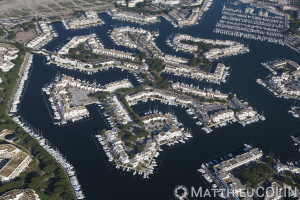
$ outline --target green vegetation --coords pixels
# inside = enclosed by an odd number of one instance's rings
[[[135,35],[131,33],[128,33],[129,38],[133,41],[135,42],[137,39]]]
[[[282,176],[281,179],[282,182],[288,185],[293,186],[293,181],[291,177],[286,177]]]
[[[9,34],[7,38],[9,40],[14,40],[16,36],[16,33],[13,31],[9,31],[8,34]]]
[[[300,35],[300,32],[298,30],[300,26],[300,22],[297,18],[297,13],[292,11],[283,11],[288,14],[289,14],[290,19],[289,22],[289,27],[286,31],[286,33],[297,34],[295,35]]]
[[[60,197],[64,199],[75,199],[67,177],[64,170],[62,168],[45,149],[40,146],[37,141],[25,135],[28,135],[20,133],[21,139],[27,147],[27,148],[31,149],[31,152],[40,163],[34,172],[29,173],[26,177],[29,183],[28,187],[37,191],[40,196],[44,199],[49,199],[56,198]]]
[[[129,158],[132,159],[136,156],[135,155],[132,151],[129,155]]]
[[[244,181],[248,183],[252,188],[256,188],[259,183],[268,179],[272,176],[274,172],[273,171],[267,164],[263,164],[261,163],[256,166],[257,167],[252,167],[252,168],[247,170],[242,173],[242,177]]]
[[[125,138],[126,143],[132,143],[136,142],[136,141],[138,137],[135,135],[134,135],[130,132],[126,132],[125,137]]]
[[[24,30],[26,32],[30,29],[35,29],[35,24],[32,22],[27,22],[17,25]]]
[[[290,171],[286,171],[286,175],[292,177],[293,175],[294,174]]]
[[[212,103],[216,102],[225,103],[228,101],[224,99],[212,98],[208,98],[201,96],[195,94],[190,92],[189,93],[185,93],[180,90],[176,90],[173,92],[175,92],[181,95],[185,94],[186,95],[198,100],[199,101],[204,102],[208,102]]]
[[[231,93],[228,95],[228,99],[232,99],[236,96],[232,93]]]
[[[18,189],[23,187],[24,183],[24,178],[21,178],[19,177],[14,180],[8,183],[2,185],[1,183],[0,189],[0,193],[3,193],[10,190],[14,189]],[[24,176],[24,174],[21,175]]]
[[[134,120],[135,121],[138,123],[142,123],[140,119],[139,118],[139,117],[129,105],[124,96],[125,95],[120,94],[119,97],[119,99],[122,103],[127,109]]]
[[[290,65],[287,64],[283,66],[279,69],[280,74],[281,73],[290,72],[288,73],[295,71]]]
[[[115,7],[118,8],[119,8],[125,11],[135,12],[140,13],[153,15],[160,14],[164,14],[162,13],[168,14],[170,10],[171,9],[159,10],[153,10],[153,9],[149,0],[145,0],[144,2],[138,2],[136,6],[131,8],[122,6],[118,4],[115,4]]]
[[[199,57],[195,57],[189,61],[189,66],[195,67],[201,65],[203,71],[208,72],[209,72],[212,66],[211,62],[207,59],[201,56],[197,56]]]
[[[144,149],[146,145],[145,143],[141,143],[138,147],[138,152],[142,152]]]
[[[75,59],[79,60],[83,62],[87,62],[94,61],[105,58],[105,56],[101,55],[97,55],[93,53],[91,49],[86,49],[84,45],[85,44],[80,44],[76,47],[78,48],[71,48],[70,47],[69,52],[66,56],[66,57]]]
[[[149,131],[148,133],[144,128],[143,128],[139,129],[139,131],[137,133],[137,137],[139,138],[143,138],[148,136],[149,135]]]
[[[198,47],[198,49],[197,53],[199,53],[207,51],[213,48],[222,48],[226,47],[222,45],[217,45],[209,44],[202,42],[195,42],[191,40],[181,40],[181,44],[182,43],[190,45],[197,45]]]
[[[150,72],[153,73],[160,73],[163,69],[164,64],[163,60],[162,60],[158,58],[152,58],[148,63],[150,67]]]
[[[106,99],[110,94],[111,93],[104,91],[100,91],[102,92],[90,93],[87,95],[92,98]]]
[[[148,63],[150,67],[149,71],[150,71],[155,78],[156,80],[153,82],[148,81],[147,83],[151,86],[153,87],[157,87],[161,89],[166,89],[170,88],[170,84],[168,80],[167,79],[163,79],[160,75],[161,71],[162,71],[165,64],[164,64],[163,60],[162,60],[158,58],[152,58],[152,59],[148,61]]]
[[[139,57],[141,60],[146,59],[147,56],[145,52],[140,52],[139,55]]]
[[[189,64],[188,62],[189,66],[194,66],[192,67],[199,66],[202,62],[202,61],[201,57],[194,57],[193,59],[189,60]]]
[[[270,165],[272,165],[276,164],[274,157],[268,157],[267,159],[267,163]]]
[[[285,175],[280,176],[279,179],[283,183],[284,183],[292,187],[295,187],[300,188],[300,174],[295,173],[293,177],[293,173],[290,171],[285,171]]]
[[[5,32],[3,28],[1,26],[0,29],[0,36],[4,36],[5,34]]]

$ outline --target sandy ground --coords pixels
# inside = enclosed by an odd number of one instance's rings
[[[115,1],[116,0],[0,0],[0,17],[2,18],[7,17],[18,16],[22,16],[40,13],[50,13],[60,11],[83,9],[89,8],[95,6],[100,7],[104,6],[109,5]]]
[[[26,32],[19,32],[16,34],[16,38],[15,40],[20,43],[23,44],[28,41],[36,35],[36,31],[33,29],[31,29]]]

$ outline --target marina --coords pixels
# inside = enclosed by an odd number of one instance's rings
[[[123,75],[116,69],[103,70],[99,73],[94,73],[88,76],[84,73],[54,66],[50,67],[40,66],[46,65],[42,56],[34,54],[33,67],[27,88],[24,93],[22,102],[18,111],[22,118],[42,131],[45,138],[65,155],[76,170],[77,177],[87,199],[92,199],[101,197],[115,199],[119,198],[134,199],[151,199],[156,198],[158,192],[163,199],[169,199],[173,197],[174,184],[196,184],[205,186],[205,182],[195,175],[195,170],[200,163],[212,156],[233,148],[242,143],[253,143],[265,152],[272,151],[281,156],[281,159],[289,159],[293,150],[283,139],[287,133],[299,129],[297,121],[286,112],[291,103],[282,99],[277,100],[256,84],[254,79],[269,72],[259,64],[273,58],[280,57],[279,52],[285,52],[284,57],[300,62],[295,52],[286,47],[271,43],[261,43],[260,41],[246,40],[252,53],[235,57],[224,58],[224,63],[232,68],[232,73],[227,85],[222,85],[221,91],[232,91],[246,98],[248,102],[260,111],[264,111],[267,121],[244,127],[235,124],[215,130],[211,135],[198,134],[201,129],[185,110],[165,104],[159,104],[155,101],[141,102],[133,106],[135,110],[141,114],[149,111],[149,107],[159,106],[158,110],[164,111],[171,107],[181,123],[190,128],[194,138],[186,145],[175,145],[176,148],[161,152],[152,165],[160,165],[147,180],[139,176],[132,176],[135,172],[128,173],[127,169],[123,170],[115,169],[118,167],[105,162],[106,154],[98,150],[91,136],[104,128],[109,129],[93,104],[87,107],[93,119],[64,127],[58,127],[54,126],[48,113],[47,108],[41,94],[41,88],[55,77],[58,71],[74,76],[82,80],[87,79],[93,82],[94,78],[102,85],[115,81],[116,76],[126,78],[126,71]],[[191,26],[181,31],[194,37],[210,38],[224,40],[231,40],[235,37],[211,33],[218,18],[213,13],[222,9],[222,1],[216,3],[207,13],[200,25]],[[157,46],[166,54],[180,57],[184,57],[182,53],[177,53],[164,42],[170,34],[177,31],[163,19],[161,23],[151,27],[152,31],[159,27],[160,36],[156,39]],[[95,31],[106,45],[111,44],[106,41],[107,37],[102,33],[107,33],[109,26],[140,26],[131,23],[110,21],[111,19],[105,14],[100,14],[106,24],[99,27],[94,27]],[[58,33],[65,33],[44,48],[52,51],[55,45],[63,43],[75,33],[64,32],[61,22],[52,24]],[[144,197],[143,193],[149,190],[149,186],[158,191]],[[91,32],[82,29],[76,34],[83,35]],[[138,192],[127,192],[134,186]],[[200,27],[210,24],[203,32]],[[211,84],[212,88],[219,89],[215,84]],[[195,151],[208,153],[198,153],[195,159]],[[272,143],[267,139],[273,137]],[[205,88],[210,88],[208,82]],[[295,153],[294,157],[300,159]],[[33,102],[36,106],[30,106]],[[112,45],[108,48],[114,49]],[[163,164],[159,164],[162,159]],[[117,187],[118,192],[114,192]]]
[[[269,12],[259,8],[252,6],[248,6],[244,4],[243,9],[238,8],[238,6],[224,5],[222,12],[222,16],[220,20],[216,25],[214,32],[216,33],[251,39],[271,42],[281,44],[283,45],[284,32],[285,24],[285,16]],[[243,3],[238,3],[242,5]]]

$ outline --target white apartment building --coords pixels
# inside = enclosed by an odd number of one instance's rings
[[[110,92],[114,92],[119,89],[122,88],[131,88],[132,86],[131,82],[128,79],[124,79],[124,80],[113,82],[110,83],[105,85],[105,89],[103,90]]]
[[[246,120],[247,118],[251,118],[255,116],[256,116],[257,112],[250,108],[246,108],[248,109],[244,109],[240,111],[235,113],[236,118],[240,121]]]
[[[145,0],[128,0],[128,7],[135,7],[137,3],[143,2]]]
[[[234,111],[230,109],[226,109],[228,110],[222,110],[214,113],[210,115],[210,119],[215,123],[221,122],[223,121],[227,121],[233,119],[234,119]]]
[[[259,149],[258,148],[254,148],[243,154],[237,156],[228,160],[226,160],[214,167],[219,168],[223,171],[226,172],[227,172],[243,165],[247,164],[260,158],[263,156],[263,152]]]
[[[4,43],[0,43],[0,70],[1,68],[3,72],[7,72],[11,70],[15,65],[15,64],[11,62],[13,60],[17,58],[19,50],[15,47],[12,45]]]
[[[0,158],[3,159],[8,159],[8,161],[0,170],[0,181],[3,182],[8,182],[14,179],[15,178],[28,167],[30,162],[31,162],[31,156],[26,153],[22,151],[14,146],[10,144],[1,144],[0,147]]]
[[[180,4],[180,0],[152,0],[152,3],[156,4],[160,4],[158,3],[162,4],[171,5],[175,5]]]
[[[48,22],[43,21],[39,21],[38,24],[40,29],[42,33],[36,36],[29,41],[27,42],[25,46],[31,48],[35,48],[37,49],[44,45],[48,42],[52,40],[56,35],[52,27],[52,25],[48,24]]]
[[[40,200],[39,196],[36,194],[34,190],[28,188],[26,189],[15,189],[7,192],[0,196],[0,200]]]
[[[87,28],[87,27],[99,25],[104,24],[104,23],[98,16],[97,12],[93,11],[86,11],[85,13],[85,17],[78,19],[71,20],[65,21],[63,21],[64,26],[68,29],[72,29]]]

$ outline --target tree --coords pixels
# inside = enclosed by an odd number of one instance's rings
[[[90,93],[88,95],[89,97],[101,99],[106,99],[107,97],[107,95],[108,97],[110,93],[105,91],[100,91],[102,92]]]
[[[140,138],[147,137],[149,135],[149,131],[148,133],[144,128],[140,128],[138,132],[137,133],[137,137]]]
[[[64,191],[64,187],[60,185],[57,186],[53,189],[53,193],[59,195],[63,193]]]
[[[138,148],[138,152],[142,152],[144,149],[146,145],[145,143],[141,143]]]
[[[130,135],[130,136],[126,138],[126,142],[129,143],[135,142],[137,140],[137,136],[134,135]]]
[[[260,163],[260,164],[256,166],[251,168],[252,169],[248,169],[243,172],[242,173],[242,179],[251,185],[252,189],[253,188],[257,187],[257,184],[269,178],[273,175],[273,171],[272,170],[267,164],[264,164]]]
[[[286,171],[285,173],[286,175],[291,177],[293,174],[291,171]]]
[[[295,177],[299,183],[300,181],[300,174],[296,173],[298,174],[295,174]]]
[[[0,36],[6,35],[5,34],[5,33],[4,29],[0,27]]]
[[[28,187],[32,189],[36,189],[41,182],[43,181],[44,177],[42,176],[39,176],[35,177],[31,178],[31,179],[29,183]]]
[[[12,40],[15,39],[16,35],[17,34],[13,31],[9,31],[8,34],[9,32],[9,36],[7,38],[8,40]]]
[[[133,152],[129,154],[129,158],[132,159],[136,156],[135,155]]]
[[[153,73],[160,73],[162,71],[164,64],[163,60],[162,60],[158,58],[152,58],[149,62],[150,67],[150,71]]]
[[[126,133],[124,131],[120,131],[118,134],[121,139]]]
[[[146,59],[147,56],[145,52],[140,52],[139,54],[139,58],[142,60]]]
[[[102,135],[106,132],[106,129],[102,129],[100,132],[101,136]]]
[[[291,178],[289,177],[281,177],[281,181],[286,184],[292,186],[293,184],[293,182]]]
[[[50,165],[46,165],[43,169],[43,171],[47,172],[45,173],[50,173],[55,171],[57,168],[58,167],[54,164],[48,164]]]

